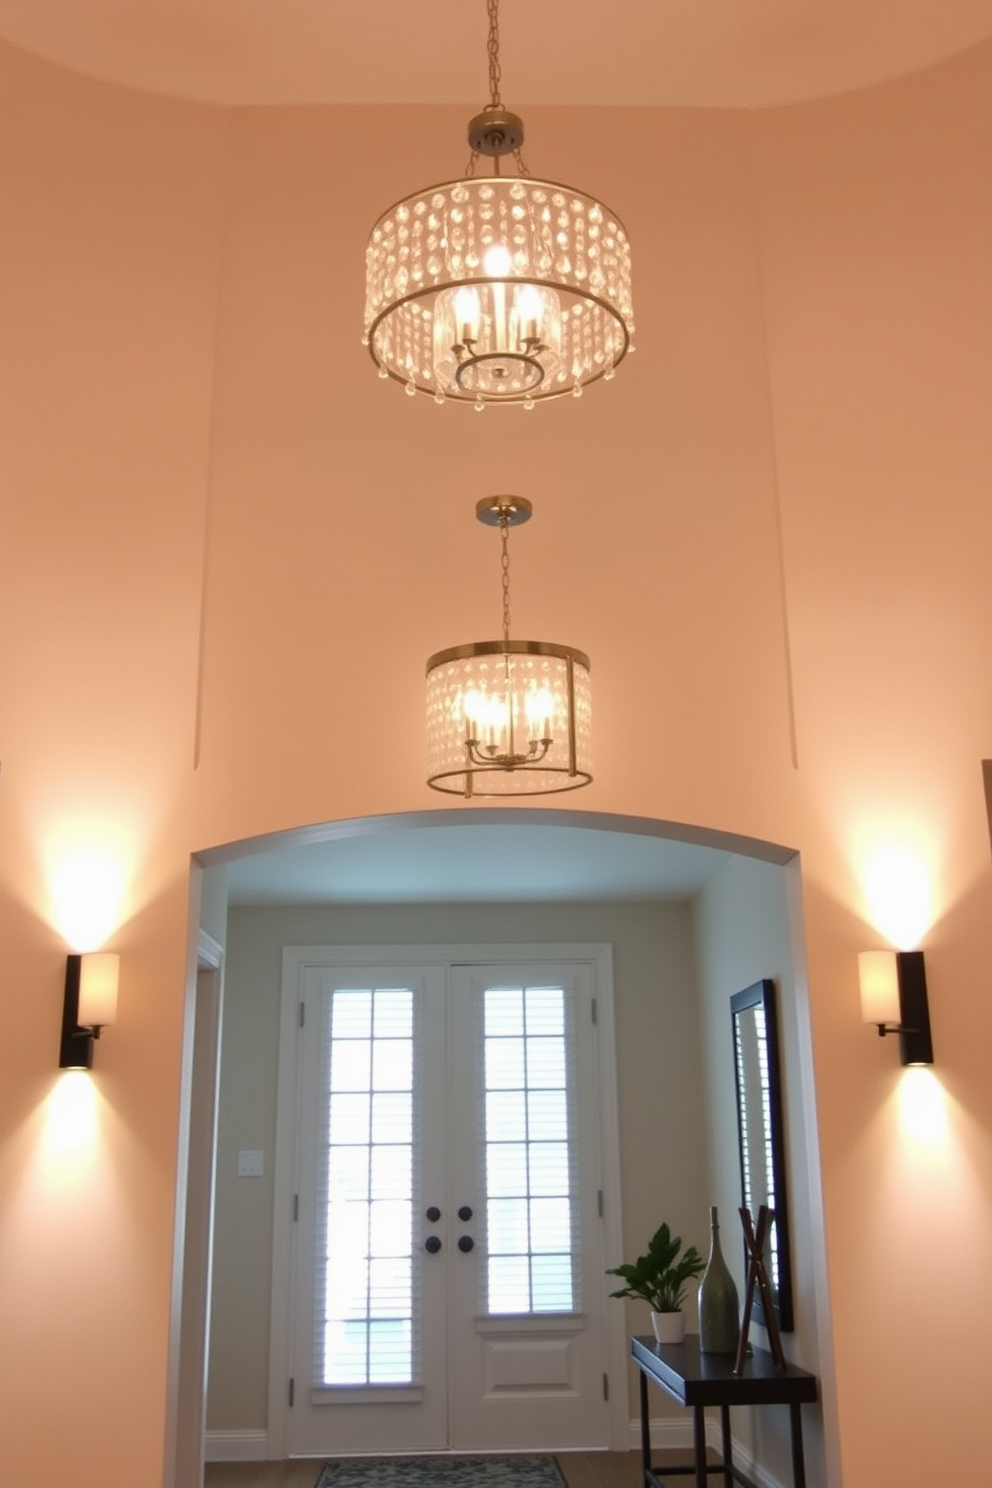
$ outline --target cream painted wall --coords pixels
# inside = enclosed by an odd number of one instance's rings
[[[992,890],[980,763],[992,739],[992,696],[982,680],[992,639],[992,588],[989,584],[992,354],[992,238],[990,53],[982,47],[951,64],[863,95],[751,119],[753,174],[761,240],[803,795],[801,845],[843,1470],[848,1488],[961,1477],[973,1469],[986,1396],[964,1318],[992,1313],[992,1282],[977,1259],[992,1246],[992,1107],[983,1054],[992,1033]],[[900,1071],[892,1047],[857,1028],[855,952],[888,941],[926,948],[937,1057],[932,1073]],[[932,1259],[935,1223],[962,1257],[947,1275],[929,1348],[966,1359],[962,1380],[922,1380],[914,1300]]]
[[[719,1207],[723,1253],[735,1276],[742,1304],[745,1278],[738,1209],[741,1196],[733,1040],[729,1001],[733,994],[767,977],[773,980],[776,990],[786,1148],[786,1181],[794,1296],[794,1330],[781,1336],[787,1358],[821,1377],[821,1402],[816,1408],[804,1408],[804,1442],[811,1486],[836,1481],[837,1471],[832,1434],[824,1435],[822,1419],[834,1417],[828,1325],[821,1334],[821,1320],[827,1316],[816,1135],[808,1126],[816,1102],[811,1077],[808,1009],[805,992],[805,957],[791,889],[798,880],[798,864],[782,868],[733,856],[713,876],[693,903],[698,994],[708,1088],[710,1201]],[[764,1410],[736,1413],[733,1426],[743,1448],[781,1483],[789,1482],[791,1467],[788,1412]],[[766,1330],[752,1324],[752,1340],[767,1347]]]
[[[283,946],[297,944],[484,944],[493,942],[493,910],[489,905],[233,908],[229,923],[218,1152],[216,1231],[207,1428],[214,1431],[265,1430],[267,1424],[268,1354],[278,1035]],[[704,1144],[705,1122],[690,912],[680,904],[532,904],[499,906],[497,939],[510,943],[608,942],[613,945],[623,1226],[626,1253],[610,1260],[613,1265],[638,1253],[663,1218],[682,1231],[688,1243],[704,1244],[707,1228]],[[262,1181],[237,1179],[237,1152],[244,1148],[261,1148],[267,1156]],[[699,1133],[697,1141],[664,1142],[665,1114]],[[630,1323],[639,1332],[649,1327],[646,1310],[629,1307]]]
[[[162,1476],[182,1019],[189,927],[189,853],[198,836],[190,806],[203,543],[229,119],[223,115],[85,83],[2,48],[0,155],[0,495],[3,535],[0,586],[0,934],[3,1000],[10,1036],[0,1057],[0,1293],[5,1323],[0,1362],[0,1477],[19,1488],[51,1488],[70,1469],[81,1488],[126,1481],[151,1488]],[[106,938],[122,957],[119,1023],[97,1047],[93,1078],[57,1072],[65,950],[93,948]]]
[[[992,49],[984,46],[918,76],[817,104],[760,113],[604,110],[537,110],[528,118],[530,167],[596,190],[621,210],[636,246],[638,351],[611,385],[531,414],[438,409],[379,383],[359,346],[363,236],[376,213],[405,190],[462,169],[464,120],[442,109],[417,113],[415,159],[389,110],[246,110],[230,115],[83,81],[0,49],[0,435],[4,544],[0,590],[0,934],[11,1034],[0,1057],[0,1270],[7,1296],[0,1415],[8,1471],[25,1488],[50,1488],[72,1440],[76,1488],[161,1482],[190,852],[292,825],[428,808],[419,747],[422,659],[494,622],[497,578],[491,543],[470,515],[477,496],[503,487],[536,497],[538,514],[514,552],[515,622],[587,648],[595,662],[597,778],[582,807],[724,828],[800,849],[844,1488],[964,1476],[983,1451],[984,1335],[961,1320],[992,1313],[992,1103],[984,1060],[992,1032],[992,880],[979,760],[992,752],[989,405],[992,394]],[[911,1080],[858,1024],[855,955],[887,930],[926,946],[937,1062],[930,1079]],[[59,1078],[54,1067],[64,950],[96,936],[123,952],[121,1015],[89,1081]],[[913,924],[896,932],[873,885],[872,855],[886,847],[916,854],[926,892]],[[958,1361],[954,1375],[921,1374],[915,1297],[932,1261],[934,1215],[955,1249],[927,1346]],[[80,881],[104,919],[73,929],[55,900],[67,856],[104,852],[121,875],[116,888],[84,862]],[[53,1406],[39,1386],[54,1355],[73,1387]]]

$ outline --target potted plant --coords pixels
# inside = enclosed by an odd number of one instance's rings
[[[682,1342],[685,1331],[685,1315],[683,1311],[686,1283],[705,1271],[705,1260],[693,1246],[683,1251],[681,1236],[672,1236],[668,1224],[663,1222],[649,1242],[648,1251],[634,1262],[608,1269],[607,1274],[618,1276],[625,1282],[624,1287],[609,1294],[615,1298],[636,1298],[646,1301],[651,1309],[652,1324],[657,1341],[663,1343]]]

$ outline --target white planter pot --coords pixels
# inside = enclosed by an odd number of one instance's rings
[[[659,1313],[652,1310],[651,1314],[652,1324],[656,1341],[663,1344],[683,1343],[685,1334],[685,1317],[684,1310],[672,1313]]]

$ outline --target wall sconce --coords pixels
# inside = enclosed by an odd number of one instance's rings
[[[93,1062],[93,1043],[100,1035],[102,1028],[115,1022],[119,979],[119,954],[102,952],[67,955],[59,1063],[61,1069],[91,1069]]]
[[[902,1065],[932,1065],[933,1052],[923,951],[878,950],[859,953],[859,970],[862,1016],[864,1022],[876,1025],[880,1036],[893,1032],[900,1035],[900,1057]]]

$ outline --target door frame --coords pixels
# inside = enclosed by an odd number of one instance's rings
[[[307,967],[374,959],[380,965],[423,962],[504,964],[576,961],[592,965],[597,1001],[598,1075],[597,1095],[603,1201],[603,1254],[622,1253],[620,1167],[612,947],[602,943],[553,944],[473,944],[381,946],[288,946],[284,948],[280,1018],[274,1187],[267,1438],[269,1460],[285,1459],[288,1427],[292,1300],[295,1293],[293,1211],[295,1184],[294,1154],[300,1120],[297,1057],[300,982]],[[604,1273],[603,1333],[605,1344],[605,1367],[611,1383],[607,1405],[608,1449],[625,1451],[630,1444],[626,1405],[627,1343],[624,1308],[605,1306],[606,1284]]]
[[[166,1412],[167,1422],[163,1479],[167,1488],[200,1488],[203,1483],[206,1429],[206,1381],[212,1271],[216,1151],[225,947],[200,927],[194,942],[195,960],[187,975],[181,1078],[180,1119],[173,1245],[173,1282]]]

